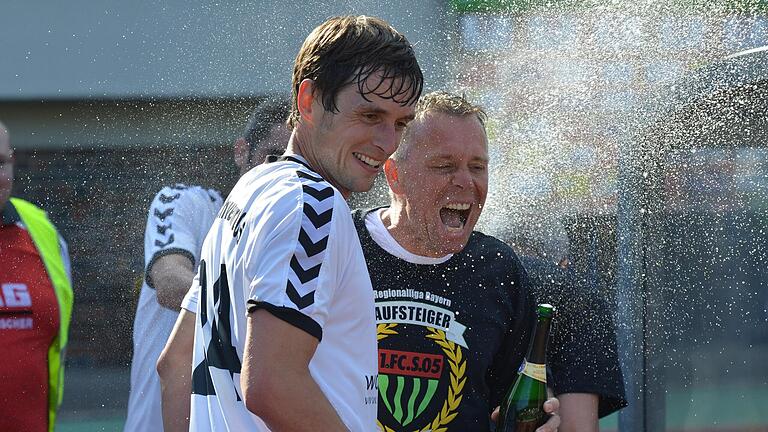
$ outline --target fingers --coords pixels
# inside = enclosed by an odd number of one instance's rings
[[[551,398],[544,402],[543,409],[549,416],[547,422],[536,430],[536,432],[557,432],[559,426],[561,422],[558,412],[559,408],[559,400],[556,398]],[[500,408],[496,407],[491,415],[491,420],[494,422],[498,422]]]
[[[559,408],[559,400],[556,398],[550,398],[544,403],[543,408],[546,413],[550,414],[549,418],[545,424],[537,429],[536,428],[536,432],[557,432],[559,426],[561,422],[559,415],[557,412]]]
[[[558,428],[560,424],[560,419],[559,415],[555,413],[551,415],[545,424],[537,429],[536,428],[536,432],[557,432]]]
[[[559,409],[559,400],[556,398],[550,398],[544,403],[543,408],[546,413],[551,414],[556,413]]]

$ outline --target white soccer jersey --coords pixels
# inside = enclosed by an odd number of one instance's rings
[[[259,166],[242,177],[221,209],[204,243],[200,270],[185,303],[185,308],[197,309],[194,345],[191,431],[269,431],[263,422],[247,410],[243,402],[240,381],[241,364],[245,342],[247,312],[261,307],[321,340],[309,365],[311,374],[342,420],[352,432],[375,431],[377,408],[377,352],[373,294],[366,264],[347,204],[340,193],[309,168],[297,155],[284,160]],[[195,285],[199,285],[198,298],[195,302]]]
[[[178,316],[178,311],[167,309],[158,304],[156,292],[149,276],[152,265],[161,256],[177,253],[187,256],[193,264],[197,266],[203,241],[222,203],[221,195],[216,191],[195,186],[178,185],[163,188],[155,197],[150,206],[145,232],[145,275],[135,316],[133,334],[133,357],[131,367],[131,385],[125,431],[162,431],[162,425],[160,387],[155,365]]]

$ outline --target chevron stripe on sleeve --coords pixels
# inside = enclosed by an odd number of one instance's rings
[[[321,266],[324,260],[329,235],[334,204],[334,189],[320,177],[313,173],[309,173],[299,170],[297,174],[302,185],[303,201],[303,214],[296,248],[290,262],[290,270],[285,290],[287,295],[300,311],[314,304],[314,297]]]

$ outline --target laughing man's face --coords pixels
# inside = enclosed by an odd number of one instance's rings
[[[417,120],[406,138],[410,141],[403,160],[398,163],[398,181],[402,188],[402,196],[406,204],[406,220],[409,238],[417,239],[418,244],[402,245],[408,249],[421,250],[419,254],[430,256],[440,256],[461,251],[465,246],[485,204],[488,187],[488,154],[487,139],[483,126],[474,115],[461,117],[438,113],[428,113],[423,119]]]

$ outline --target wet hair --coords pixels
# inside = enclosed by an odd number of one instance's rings
[[[414,104],[421,94],[423,86],[423,76],[412,47],[406,38],[386,22],[378,18],[363,16],[342,16],[330,18],[313,30],[304,42],[296,58],[293,71],[291,113],[287,124],[293,129],[300,119],[297,103],[299,86],[304,79],[312,79],[322,98],[323,108],[329,112],[338,113],[336,102],[338,93],[348,84],[356,84],[362,97],[368,100],[367,96],[373,94],[386,99],[390,99],[404,106]],[[377,84],[365,85],[366,80],[380,72]]]
[[[471,103],[465,96],[444,91],[436,91],[424,95],[418,102],[415,108],[415,116],[414,121],[410,122],[403,136],[401,144],[391,158],[397,161],[402,161],[406,156],[408,146],[403,144],[409,141],[411,133],[417,124],[422,122],[428,114],[433,113],[443,114],[458,117],[474,116],[480,123],[484,131],[486,131],[487,112],[481,106]]]
[[[278,125],[285,125],[289,112],[289,104],[287,98],[280,96],[269,96],[257,105],[251,114],[243,133],[243,137],[249,146],[249,160],[255,151],[269,135],[273,128]]]

